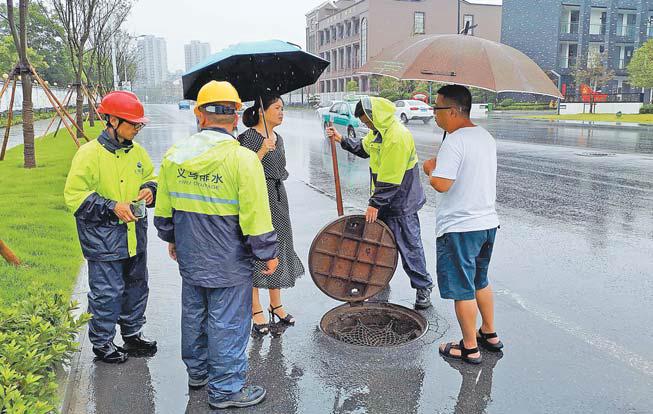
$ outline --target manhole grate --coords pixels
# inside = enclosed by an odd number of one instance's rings
[[[353,345],[368,347],[391,347],[406,344],[421,337],[428,329],[428,323],[424,317],[416,312],[398,305],[387,303],[368,302],[359,306],[343,305],[328,312],[324,316],[320,324],[323,331],[330,336],[342,342]]]
[[[366,325],[358,319],[356,325],[350,328],[344,328],[340,330],[335,329],[333,333],[336,338],[343,342],[355,345],[373,347],[397,346],[408,342],[414,339],[418,336],[416,332],[410,332],[406,334],[401,334],[397,333],[394,326],[396,321],[392,321],[385,326],[371,325]]]

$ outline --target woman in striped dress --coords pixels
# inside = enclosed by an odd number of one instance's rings
[[[269,333],[269,325],[265,318],[259,296],[259,289],[268,289],[270,300],[268,311],[271,323],[278,319],[280,323],[292,325],[296,322],[293,316],[287,313],[283,307],[281,299],[281,289],[293,287],[297,278],[304,273],[304,268],[294,249],[287,194],[283,183],[288,177],[283,139],[274,129],[282,123],[284,102],[279,96],[268,96],[262,98],[263,108],[260,101],[243,113],[243,123],[250,128],[238,136],[241,145],[256,152],[263,165],[266,178],[273,225],[278,234],[279,250],[279,265],[273,274],[266,276],[260,272],[265,269],[265,262],[255,262],[253,280],[254,285],[252,310],[253,316],[253,332],[263,334]],[[267,139],[266,136],[266,127],[264,123],[263,112],[267,126]]]

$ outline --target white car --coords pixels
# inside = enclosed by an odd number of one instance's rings
[[[422,101],[416,100],[401,100],[394,102],[396,107],[396,116],[399,117],[404,124],[408,123],[411,120],[422,120],[426,124],[430,122],[434,117],[433,108]]]

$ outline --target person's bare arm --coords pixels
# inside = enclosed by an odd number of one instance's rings
[[[444,193],[448,191],[456,180],[454,180],[438,177],[430,176],[435,169],[438,161],[434,158],[425,161],[423,165],[423,170],[426,175],[430,177],[430,184],[437,192]]]
[[[431,185],[437,192],[441,193],[445,193],[449,191],[453,184],[454,184],[455,180],[445,179],[447,178],[435,177],[430,177],[430,183]]]

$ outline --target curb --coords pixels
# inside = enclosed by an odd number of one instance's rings
[[[557,126],[563,126],[589,128],[614,129],[621,129],[653,131],[653,124],[622,123],[597,123],[593,121],[554,120],[533,118],[526,118],[514,117],[513,119],[517,121],[526,121],[553,124]]]
[[[64,414],[69,411],[75,383],[79,383],[79,376],[80,372],[79,365],[83,347],[88,340],[87,329],[85,325],[77,335],[77,339],[79,344],[78,349],[72,357],[69,366],[61,366],[57,375],[59,384],[58,391],[60,401],[59,408],[59,412]],[[71,296],[71,301],[76,301],[79,303],[78,308],[73,313],[74,317],[79,317],[85,310],[87,306],[87,298],[86,294],[88,290],[87,283],[87,268],[85,259],[78,274],[74,290]]]

